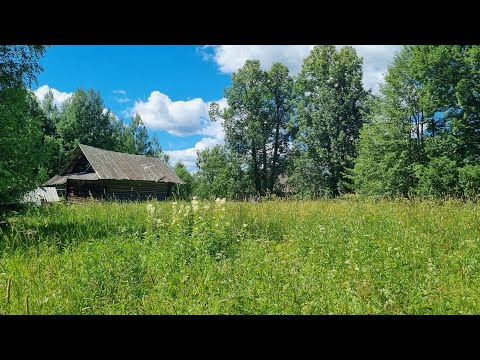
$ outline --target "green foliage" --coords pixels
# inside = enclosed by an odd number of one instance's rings
[[[362,81],[362,58],[358,57],[353,47],[345,47],[337,51],[334,46],[316,46],[304,61],[296,83],[297,106],[295,146],[294,167],[291,178],[297,189],[306,195],[315,196],[335,196],[351,191],[350,179],[345,175],[346,170],[353,167],[352,159],[356,156],[357,152],[355,145],[364,119],[363,113],[368,95],[363,88]]]
[[[41,45],[0,45],[0,92],[7,88],[22,88],[30,86],[32,82],[36,81],[36,74],[44,70],[42,68],[38,63],[39,60],[43,55],[45,51],[45,46]]]
[[[189,200],[192,196],[194,179],[193,177],[182,162],[177,162],[173,169],[178,177],[183,180],[184,184],[178,185],[174,185],[174,189],[173,194],[176,199]]]
[[[279,63],[273,64],[269,71],[262,71],[259,60],[247,60],[242,68],[232,75],[232,85],[225,90],[225,96],[229,106],[221,113],[217,103],[212,103],[209,116],[215,121],[223,117],[227,148],[233,154],[255,186],[255,193],[261,195],[272,193],[280,175],[284,172],[288,156],[288,143],[290,132],[288,125],[293,112],[292,100],[293,86],[293,80],[289,74],[287,67]]]
[[[352,172],[356,192],[361,195],[394,197],[407,195],[411,186],[413,167],[409,154],[410,154],[409,139],[404,135],[409,132],[409,128],[405,129],[405,125],[384,121],[385,117],[381,116],[373,119],[371,123],[364,125],[360,133],[360,139],[358,149],[359,154],[354,168]]]
[[[104,111],[105,107],[99,92],[95,92],[93,89],[85,90],[79,88],[64,104],[57,127],[58,134],[61,139],[67,159],[79,143],[109,150],[114,148],[114,136],[112,122],[112,115],[110,111]]]
[[[43,180],[42,175],[44,176],[43,165],[46,161],[50,150],[44,139],[41,128],[43,120],[42,115],[35,98],[32,94],[22,88],[10,88],[0,91],[0,115],[2,127],[0,134],[0,207],[19,201],[27,191],[31,190]]]
[[[406,46],[398,53],[388,71],[375,108],[371,126],[367,125],[359,145],[359,154],[353,173],[357,193],[375,193],[379,195],[392,195],[392,189],[396,189],[397,194],[404,195],[411,193],[431,196],[458,195],[460,189],[466,185],[469,170],[461,171],[464,165],[477,165],[480,160],[480,117],[479,85],[476,80],[479,75],[478,61],[479,46],[446,46]],[[380,149],[374,148],[377,143],[383,144]],[[471,187],[467,192],[476,192]]]
[[[463,167],[458,169],[459,173],[459,184],[463,192],[463,195],[469,198],[477,198],[480,194],[480,165],[466,165]]]
[[[25,300],[28,295],[30,314],[475,314],[479,312],[480,264],[479,238],[480,234],[480,207],[474,203],[455,201],[365,201],[337,199],[317,202],[268,201],[256,204],[236,202],[172,202],[152,202],[148,211],[145,203],[96,203],[68,206],[62,204],[29,210],[26,214],[9,218],[7,227],[0,228],[0,314],[23,314],[27,312]]]
[[[163,161],[167,164],[169,163],[170,156],[162,150],[162,149],[158,140],[158,139],[155,134],[154,134],[149,142],[149,149],[146,154],[147,155],[153,156],[157,157]]]
[[[33,95],[27,91],[26,87],[36,80],[35,74],[43,69],[37,63],[45,50],[44,46],[30,46],[0,45],[0,123],[1,127],[0,138],[0,220],[3,218],[7,204],[17,203],[26,192],[33,189],[37,183],[45,174],[43,166],[50,148],[45,145],[42,128],[47,123]]]
[[[115,150],[118,151],[133,154],[152,156],[158,157],[167,163],[170,160],[168,154],[164,153],[155,135],[150,139],[148,132],[139,114],[135,114],[131,119],[130,124],[125,127],[123,121],[117,119],[114,121],[115,127],[114,133],[117,137]]]
[[[226,147],[218,145],[210,149],[203,150],[198,153],[197,164],[199,169],[194,176],[194,187],[193,194],[203,199],[213,199],[217,197],[232,199],[235,198],[242,198],[255,193],[255,189],[250,178],[242,168],[241,163],[236,155],[228,151]]]
[[[415,191],[418,195],[425,196],[440,196],[438,197],[453,196],[458,193],[457,185],[458,183],[458,173],[455,161],[451,160],[446,157],[433,158],[427,165],[418,164],[415,168],[415,174],[418,180]]]

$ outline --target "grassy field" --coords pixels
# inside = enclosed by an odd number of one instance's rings
[[[405,314],[449,314],[480,313],[480,205],[452,201],[434,202],[332,200],[315,202],[274,201],[255,204],[210,202],[188,203],[96,203],[32,208],[26,214],[10,218],[8,226],[0,228],[0,314]]]

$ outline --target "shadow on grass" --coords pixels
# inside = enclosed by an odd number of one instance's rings
[[[12,252],[19,249],[27,249],[33,246],[48,245],[55,245],[60,251],[71,245],[76,244],[89,240],[98,240],[114,236],[135,236],[142,237],[146,229],[145,225],[127,226],[120,224],[107,224],[104,222],[90,219],[88,222],[70,221],[53,221],[46,224],[29,224],[21,221],[8,223],[0,229],[0,252]]]

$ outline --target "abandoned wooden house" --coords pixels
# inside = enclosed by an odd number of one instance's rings
[[[172,194],[174,187],[178,184],[183,184],[182,180],[174,173],[172,169],[159,158],[140,155],[135,155],[105,150],[81,144],[74,151],[72,155],[60,173],[46,182],[43,186],[55,187],[59,195],[64,197],[68,200],[73,200],[81,198],[132,200],[141,200],[154,199],[163,200]]]

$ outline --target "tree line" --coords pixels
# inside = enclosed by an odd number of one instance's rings
[[[212,104],[210,115],[213,120],[223,119],[226,138],[225,145],[200,152],[198,159],[198,171],[192,179],[191,193],[201,196],[222,196],[234,198],[271,194],[290,194],[305,198],[332,197],[352,193],[368,196],[395,197],[432,196],[477,197],[480,192],[480,46],[462,45],[428,46],[416,45],[403,47],[395,56],[385,75],[384,82],[377,95],[365,90],[362,84],[362,60],[352,47],[316,46],[305,60],[298,75],[292,77],[284,65],[276,63],[268,71],[262,70],[259,61],[248,60],[243,67],[232,75],[232,85],[224,90],[229,107],[220,112],[218,105]]]
[[[176,197],[224,197],[232,199],[245,199],[253,196],[290,195],[306,198],[334,197],[352,193],[368,196],[397,197],[428,196],[454,196],[477,197],[480,192],[480,46],[463,45],[405,46],[396,54],[378,94],[373,94],[363,88],[363,60],[352,47],[337,48],[331,45],[315,46],[304,60],[298,75],[291,75],[286,65],[275,63],[265,71],[258,60],[247,60],[242,68],[232,74],[231,85],[223,92],[228,104],[224,110],[212,102],[209,113],[211,121],[222,121],[225,134],[225,144],[199,152],[197,161],[198,171],[190,173],[181,162],[175,165],[175,171],[187,183],[174,191]],[[53,93],[48,93],[40,103],[29,89],[41,67],[37,63],[45,51],[45,46],[14,46],[0,45],[0,116],[2,128],[0,135],[0,205],[14,203],[26,192],[58,172],[79,143],[115,151],[156,156],[169,162],[156,137],[150,138],[140,116],[135,115],[127,125],[106,108],[98,91],[79,89],[59,108],[54,103]]]

